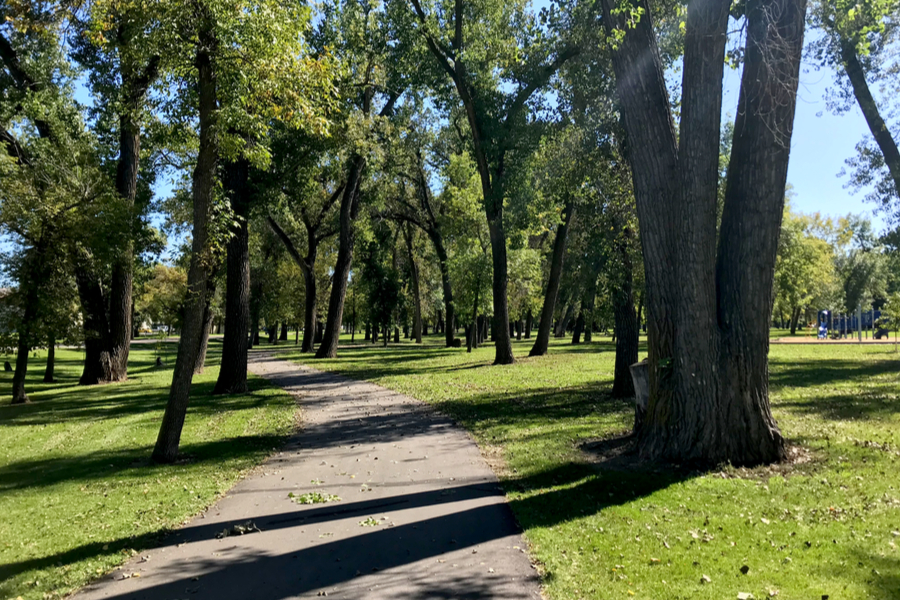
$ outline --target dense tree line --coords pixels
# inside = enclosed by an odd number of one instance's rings
[[[637,434],[639,451],[648,459],[759,464],[784,458],[784,441],[769,411],[767,349],[772,314],[795,329],[810,307],[878,301],[894,291],[884,280],[889,251],[858,222],[835,223],[785,210],[786,176],[807,9],[805,0],[681,3],[558,0],[536,11],[524,0],[328,0],[320,5],[269,0],[97,0],[11,3],[0,8],[0,142],[0,224],[11,249],[2,261],[12,288],[4,312],[4,345],[17,351],[12,401],[24,403],[29,350],[75,340],[86,348],[82,385],[125,380],[130,340],[146,322],[180,332],[170,395],[153,458],[166,463],[176,459],[194,372],[202,371],[211,330],[225,331],[216,394],[245,392],[248,354],[263,329],[271,344],[293,341],[317,358],[336,357],[342,332],[374,345],[438,336],[449,349],[494,344],[494,365],[513,363],[513,340],[530,339],[531,357],[548,353],[551,335],[589,344],[600,330],[615,334],[614,397],[634,396],[629,366],[637,361],[640,332],[647,331],[651,396],[647,417]],[[811,7],[809,20],[819,33],[806,50],[819,61],[844,68],[843,101],[858,100],[878,146],[854,177],[898,180],[897,149],[866,82],[891,82],[877,59],[892,52],[894,5],[844,5],[824,0]],[[727,56],[743,68],[738,117],[722,124],[722,81]],[[159,262],[168,232],[185,240],[173,265]],[[880,203],[893,208],[897,186],[878,185]],[[673,98],[670,74],[678,69],[683,79]]]

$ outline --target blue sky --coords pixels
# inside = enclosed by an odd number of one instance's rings
[[[855,194],[844,188],[848,177],[837,177],[846,159],[856,155],[855,145],[869,132],[866,123],[857,105],[844,115],[836,116],[828,111],[824,98],[828,87],[834,84],[835,73],[829,69],[815,70],[811,65],[803,63],[801,71],[788,175],[788,181],[793,187],[792,209],[807,213],[818,212],[838,217],[849,213],[864,214],[872,218],[876,231],[884,230],[884,220],[873,214],[874,205],[864,202],[862,192]],[[724,84],[723,113],[732,115],[736,113],[740,83],[740,71],[726,70]]]

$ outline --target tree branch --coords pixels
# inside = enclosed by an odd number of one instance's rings
[[[536,77],[531,80],[525,87],[519,90],[510,107],[504,120],[504,127],[508,127],[516,116],[521,112],[525,104],[535,91],[543,87],[562,65],[569,60],[580,54],[580,48],[573,46],[569,46],[562,50],[553,61],[553,62],[540,68]]]
[[[271,229],[282,242],[285,246],[289,254],[295,262],[305,273],[309,273],[309,267],[304,260],[287,234],[274,219],[271,215],[267,215],[267,222]]]

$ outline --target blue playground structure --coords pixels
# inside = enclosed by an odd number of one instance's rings
[[[827,339],[830,334],[845,336],[861,330],[872,330],[876,339],[887,333],[887,330],[876,329],[875,324],[881,317],[881,310],[871,310],[862,312],[861,319],[855,312],[851,314],[836,314],[828,310],[819,310],[818,315],[817,327],[819,339]]]

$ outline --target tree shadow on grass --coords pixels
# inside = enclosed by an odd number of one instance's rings
[[[209,461],[220,462],[243,457],[252,452],[269,452],[283,444],[285,437],[276,435],[250,435],[219,440],[214,442],[186,443],[181,446],[180,462],[173,466],[158,465],[149,461],[153,446],[135,446],[117,450],[97,451],[87,455],[81,454],[17,461],[0,466],[0,493],[21,489],[47,487],[69,481],[89,482],[103,480],[144,479],[168,474],[184,465]]]
[[[827,359],[817,362],[773,361],[770,376],[770,384],[776,397],[781,390],[792,391],[815,387],[818,393],[774,401],[776,409],[800,413],[815,414],[834,420],[877,419],[888,417],[900,411],[900,402],[897,398],[898,382],[897,375],[900,370],[900,360],[870,360]]]

